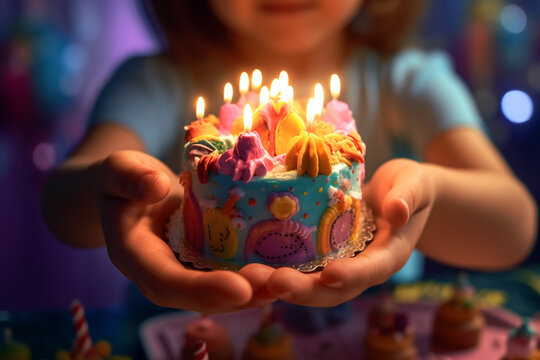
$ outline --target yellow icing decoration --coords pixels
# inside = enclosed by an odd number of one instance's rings
[[[285,101],[280,100],[278,101],[273,101],[271,102],[273,107],[276,114],[279,114],[281,111],[283,106],[289,104]]]
[[[304,131],[299,135],[294,137],[291,141],[291,146],[285,157],[285,167],[286,171],[296,169],[299,176],[308,173],[311,177],[315,177],[319,174],[330,175],[332,171],[332,167],[331,163],[330,154],[322,138],[310,133]]]
[[[290,146],[289,146],[292,138],[300,134],[304,130],[306,129],[303,121],[298,114],[293,112],[289,112],[284,117],[277,125],[276,129],[275,144],[275,149],[276,155],[278,155],[286,153]]]
[[[290,218],[297,210],[297,203],[288,196],[283,196],[281,197],[276,197],[270,205],[269,209],[273,216],[278,219],[282,220]]]
[[[362,215],[361,217],[362,212],[361,208],[362,204],[362,200],[360,198],[356,197],[351,197],[352,199],[352,205],[351,205],[354,210],[355,214],[353,225],[351,232],[350,242],[356,242],[360,239],[361,231],[360,231],[362,224]]]
[[[328,254],[332,251],[330,244],[330,234],[333,224],[339,215],[340,215],[349,209],[353,201],[350,196],[345,196],[344,206],[339,204],[337,204],[326,209],[322,216],[318,227],[317,250],[319,255],[323,256]],[[356,219],[360,217],[356,215],[360,214],[355,212],[355,225],[353,225],[353,229],[355,229]]]
[[[205,134],[192,139],[191,138],[191,142],[195,143],[203,140],[214,141],[222,142],[222,140],[220,137],[208,134]]]
[[[205,211],[203,220],[207,246],[214,256],[225,260],[230,259],[234,256],[237,250],[238,243],[237,232],[236,228],[233,226],[231,218],[222,212],[221,209],[214,208],[210,208]]]

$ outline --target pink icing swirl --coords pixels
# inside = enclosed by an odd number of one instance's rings
[[[246,183],[250,182],[254,176],[263,176],[274,167],[274,162],[262,145],[258,132],[254,131],[252,132],[240,134],[233,148],[224,152],[218,159],[216,166],[219,173],[232,176],[234,181],[242,181]]]
[[[333,125],[336,130],[342,130],[346,132],[357,132],[356,123],[352,116],[352,112],[348,107],[347,103],[337,100],[332,100],[327,103],[326,110],[322,116],[322,120]]]

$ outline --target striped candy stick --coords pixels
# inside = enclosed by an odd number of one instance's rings
[[[209,360],[206,344],[207,343],[199,339],[194,345],[194,360]]]
[[[81,354],[85,355],[89,354],[92,349],[92,341],[90,336],[87,322],[85,314],[84,308],[81,303],[78,299],[74,299],[71,305],[70,310],[75,332],[75,341],[74,352],[77,354]]]

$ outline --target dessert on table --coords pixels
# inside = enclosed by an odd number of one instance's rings
[[[439,305],[435,314],[432,332],[432,342],[435,349],[446,350],[461,350],[473,348],[479,344],[485,321],[480,307],[475,304],[474,299],[474,289],[468,280],[465,273],[460,273],[454,286],[453,296],[448,300]]]
[[[418,352],[415,343],[415,336],[408,314],[397,311],[395,302],[390,293],[384,292],[380,294],[374,307],[368,314],[366,334],[364,340],[363,358],[375,360],[413,360],[417,358]]]

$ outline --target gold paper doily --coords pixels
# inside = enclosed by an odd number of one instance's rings
[[[241,264],[234,262],[228,262],[214,258],[201,256],[200,251],[196,249],[188,242],[183,239],[183,225],[181,212],[178,209],[171,217],[166,229],[166,237],[170,247],[181,262],[185,264],[201,270],[231,270],[236,271],[248,263]],[[362,232],[357,241],[348,243],[344,248],[320,258],[308,262],[288,265],[280,265],[265,264],[274,267],[290,267],[303,272],[310,272],[323,269],[330,262],[337,259],[347,257],[353,257],[365,249],[369,242],[373,240],[374,232],[376,228],[372,212],[363,202],[362,207]]]

